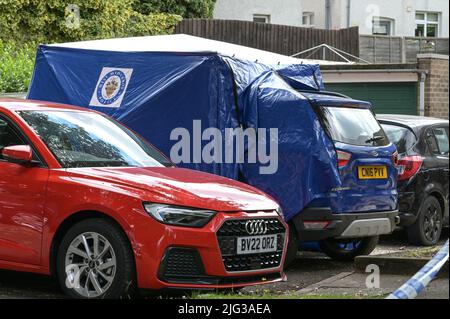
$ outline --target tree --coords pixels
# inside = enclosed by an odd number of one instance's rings
[[[159,12],[160,13],[166,13],[179,15],[185,18],[208,18],[212,17],[214,6],[217,0],[163,0],[165,1],[157,0],[138,0],[135,2],[134,9],[143,14],[147,14]]]
[[[143,14],[133,10],[134,0],[0,0],[0,92],[22,92],[27,90],[33,67],[37,43],[52,43],[106,38],[161,34],[170,34],[181,19],[181,16],[167,13],[159,13]]]
[[[147,15],[133,10],[134,0],[0,0],[0,40],[21,42],[25,41],[47,43],[118,37],[171,33],[181,17],[173,14],[163,13],[154,13]]]

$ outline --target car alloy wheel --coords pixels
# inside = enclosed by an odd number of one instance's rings
[[[117,266],[116,255],[112,246],[106,238],[95,232],[85,232],[76,237],[70,244],[67,250],[65,258],[65,266],[67,278],[67,284],[71,286],[79,295],[85,298],[94,298],[99,297],[108,291],[115,277]]]
[[[434,245],[439,241],[442,230],[443,222],[443,215],[441,205],[438,199],[433,196],[428,196],[423,202],[418,214],[417,218],[414,224],[410,226],[406,229],[410,243],[417,245],[421,245],[430,246]]]
[[[435,205],[431,204],[424,213],[423,228],[425,238],[430,242],[436,242],[439,238],[441,231],[441,213]]]

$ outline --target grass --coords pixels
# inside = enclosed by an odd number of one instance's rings
[[[256,299],[264,300],[273,299],[306,300],[313,299],[337,299],[341,300],[350,299],[381,299],[385,298],[385,295],[373,295],[351,294],[310,294],[300,295],[293,293],[288,293],[278,294],[267,292],[256,294],[228,293],[220,294],[222,293],[197,293],[190,296],[189,298],[196,299],[219,299],[242,300],[247,299],[251,300]]]
[[[391,255],[397,257],[414,258],[431,258],[437,253],[438,253],[441,248],[440,246],[436,246],[432,247],[423,247],[412,250],[410,250],[403,252],[398,252],[394,254]],[[392,254],[387,254],[390,255]]]

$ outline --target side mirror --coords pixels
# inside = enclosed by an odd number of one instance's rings
[[[15,146],[10,146],[4,147],[1,153],[3,158],[7,161],[15,163],[22,164],[31,163],[32,161],[33,153],[32,148],[28,145],[13,145]]]

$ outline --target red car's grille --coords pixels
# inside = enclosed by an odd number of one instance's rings
[[[201,258],[197,250],[188,248],[178,247],[169,247],[166,252],[161,263],[158,275],[160,279],[170,282],[181,282],[184,280],[189,280],[192,278],[206,276]]]
[[[263,218],[259,219],[255,219],[255,221],[265,220],[267,228],[263,235],[277,235],[277,250],[273,252],[252,254],[240,255],[237,254],[237,237],[246,237],[253,236],[247,233],[246,224],[250,219],[232,220],[227,220],[217,232],[217,236],[222,256],[222,260],[224,264],[225,268],[228,272],[235,272],[266,269],[273,268],[280,266],[282,259],[286,230],[283,224],[276,218]]]

